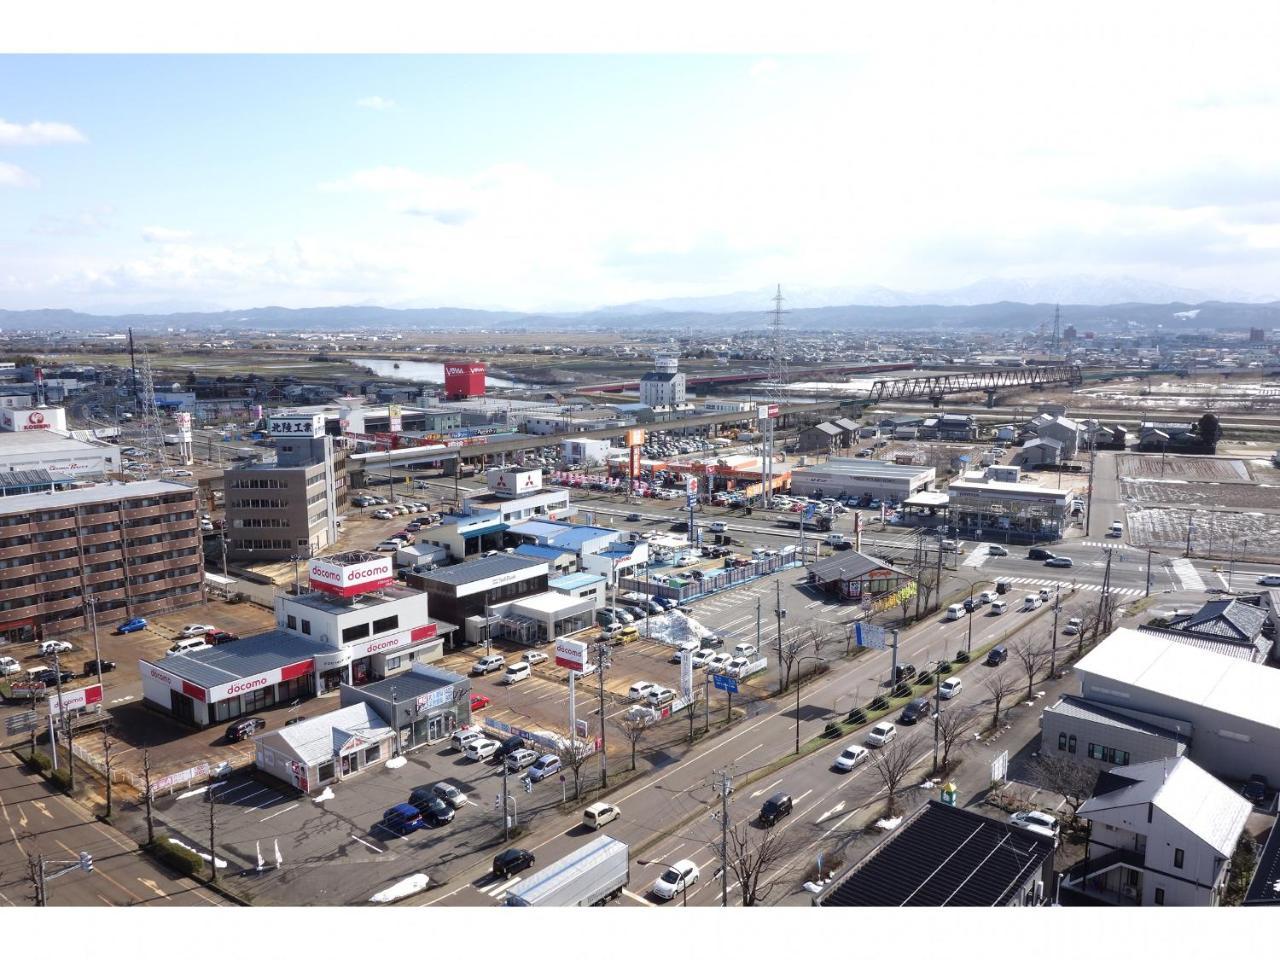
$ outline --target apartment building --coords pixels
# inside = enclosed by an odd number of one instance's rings
[[[87,627],[86,600],[94,597],[99,623],[190,605],[202,601],[203,565],[195,488],[162,479],[129,483],[109,483],[68,490],[0,497],[0,637],[14,641],[31,640]]]

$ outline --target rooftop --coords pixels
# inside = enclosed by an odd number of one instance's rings
[[[1224,714],[1243,718],[1269,727],[1280,728],[1280,670],[1204,650],[1164,636],[1128,628],[1117,628],[1076,665],[1078,673],[1142,688],[1174,700],[1197,704]]]
[[[546,571],[547,566],[545,561],[520,556],[512,554],[501,553],[491,557],[481,558],[433,571],[424,575],[423,580],[456,586],[471,583],[478,580],[510,573],[529,571],[534,575]]]
[[[976,494],[985,492],[1011,494],[1060,500],[1064,502],[1073,496],[1072,491],[1066,489],[1062,490],[1030,484],[990,480],[983,481],[953,480],[949,485],[949,489],[952,494],[961,493],[969,493]]]
[[[830,458],[826,463],[796,470],[795,474],[837,474],[868,478],[887,479],[913,479],[926,472],[931,472],[934,468],[912,465],[902,465],[871,459],[849,458]]]
[[[878,558],[852,550],[847,550],[815,562],[809,567],[810,571],[816,579],[827,581],[839,579],[855,579],[875,569],[888,569],[902,576],[911,576],[908,573]]]
[[[1183,734],[1131,718],[1080,697],[1065,695],[1058,702],[1047,708],[1045,712],[1074,717],[1113,727],[1137,734],[1173,740],[1186,745],[1188,738]]]
[[[1251,641],[1260,635],[1263,626],[1267,620],[1267,613],[1258,606],[1243,603],[1234,599],[1209,600],[1196,612],[1173,620],[1170,625],[1179,630],[1189,630],[1197,633],[1218,635],[1231,639]]]
[[[33,430],[22,432],[0,431],[0,457],[20,455],[29,452],[35,452],[43,454],[53,454],[58,452],[83,453],[87,450],[92,451],[96,454],[109,453],[119,453],[119,447],[99,441],[80,440],[53,430]]]
[[[520,610],[530,610],[546,614],[556,614],[570,609],[575,612],[585,604],[590,605],[594,602],[589,599],[575,598],[555,591],[523,597],[513,602],[513,606]]]
[[[285,597],[286,601],[299,604],[315,610],[338,614],[356,610],[369,609],[411,597],[422,596],[422,592],[398,585],[393,584],[346,598],[340,598],[321,590],[313,590]]]
[[[1121,807],[1151,804],[1210,845],[1224,857],[1230,857],[1252,808],[1250,803],[1186,757],[1180,757],[1112,768],[1100,778],[1092,796],[1079,809],[1079,815],[1088,819],[1090,813]]]
[[[1007,904],[1054,854],[1054,841],[960,808],[931,800],[899,827],[837,883],[819,896],[817,905],[832,907],[877,906],[993,906]]]
[[[381,680],[366,684],[359,688],[363,695],[371,695],[388,702],[409,700],[442,688],[467,683],[467,678],[443,669],[415,662],[409,670]]]
[[[194,496],[195,488],[185,484],[166,480],[144,480],[127,483],[110,482],[67,490],[19,495],[0,499],[0,515],[10,515],[42,510],[55,509],[98,503],[182,493]]]
[[[204,650],[146,661],[166,672],[204,688],[209,688],[310,660],[316,655],[334,652],[330,646],[283,629],[276,629]]]
[[[563,590],[573,590],[603,583],[605,578],[599,575],[587,573],[575,573],[549,580],[548,586],[554,589]]]
[[[392,728],[366,703],[357,703],[273,731],[274,735],[285,742],[305,762],[310,765],[325,762],[332,759],[342,746],[354,736],[371,739],[380,739],[393,733]],[[257,739],[271,734],[262,734]]]

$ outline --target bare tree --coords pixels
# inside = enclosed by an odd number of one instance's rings
[[[45,893],[43,859],[42,854],[27,853],[26,857],[27,861],[27,877],[32,889],[31,898],[35,907],[45,907]],[[30,834],[27,839],[34,839]]]
[[[633,772],[636,768],[636,754],[638,745],[648,734],[652,724],[642,717],[629,717],[625,715],[613,721],[615,727],[630,745],[631,749],[631,764],[630,768]]]
[[[742,905],[748,907],[757,905],[766,898],[780,878],[782,870],[774,871],[771,877],[765,875],[778,866],[796,849],[796,844],[788,841],[785,834],[771,826],[756,831],[744,823],[730,826],[726,834],[726,859],[728,868],[739,885]]]
[[[1042,752],[1033,765],[1033,776],[1038,784],[1063,796],[1071,811],[1071,819],[1075,821],[1080,806],[1091,796],[1100,772],[1090,765],[1076,761],[1068,756],[1045,752],[1042,743]]]
[[[977,710],[973,707],[949,708],[940,712],[937,720],[939,741],[942,748],[942,756],[941,761],[944,768],[948,765],[949,757],[954,749],[957,753],[965,744],[965,738],[977,721]]]
[[[552,751],[560,760],[562,767],[570,770],[573,774],[574,790],[574,800],[580,799],[582,771],[593,753],[584,742],[575,738],[560,738],[558,747]]]
[[[776,646],[779,667],[782,677],[780,692],[787,689],[791,682],[792,672],[798,658],[803,654],[808,643],[808,637],[805,631],[796,629],[784,632]]]
[[[1050,658],[1050,649],[1029,636],[1013,642],[1012,646],[1013,652],[1022,666],[1027,682],[1027,699],[1032,700],[1034,693],[1034,683],[1036,677],[1048,663]]]
[[[886,816],[891,817],[895,815],[897,796],[899,790],[915,764],[916,756],[917,738],[894,739],[871,754],[872,765],[886,790],[887,812]]]
[[[151,774],[151,764],[148,749],[143,749],[142,764],[144,791],[145,818],[147,830],[147,839],[148,847],[154,843],[153,792]]]
[[[105,788],[105,819],[110,820],[113,811],[112,758],[112,751],[114,744],[105,727],[103,733],[103,753]]]
[[[1002,701],[1013,693],[1016,685],[1016,681],[1013,675],[1007,671],[994,673],[984,680],[984,685],[992,696],[994,704],[994,713],[992,723],[993,727],[998,726],[1000,721]]]

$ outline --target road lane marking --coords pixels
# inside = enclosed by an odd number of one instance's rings
[[[638,895],[624,887],[622,893],[633,900],[643,905],[651,907],[655,905],[645,898]]]
[[[753,799],[765,793],[782,782],[784,778],[780,778],[772,783],[750,794],[749,799]]]
[[[763,747],[765,743],[760,743],[744,753],[734,758],[733,762],[737,763],[757,750]]]
[[[378,854],[384,853],[385,851],[366,841],[355,835],[350,835],[351,839],[355,840]]]

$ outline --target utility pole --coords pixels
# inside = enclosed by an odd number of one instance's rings
[[[937,773],[939,762],[940,724],[940,695],[941,661],[935,663],[935,693],[934,738],[933,773]]]
[[[1109,627],[1110,614],[1109,609],[1109,591],[1111,568],[1113,553],[1112,549],[1106,549],[1107,556],[1103,582],[1101,588],[1095,625],[1094,632],[1094,640],[1098,640],[1098,635],[1105,627]],[[1081,630],[1079,647],[1082,651],[1083,644],[1083,631]],[[1104,610],[1107,622],[1104,628]]]
[[[1192,536],[1194,520],[1194,512],[1188,509],[1188,521],[1185,552],[1184,557],[1190,558],[1192,551]]]
[[[889,684],[889,697],[892,698],[897,680],[898,650],[898,637],[899,633],[896,628],[891,628],[892,642],[891,674]]]
[[[508,768],[505,757],[502,761],[502,800],[503,836],[504,842],[509,840],[510,828],[510,822],[507,813],[508,791]]]
[[[64,734],[67,744],[67,758],[68,792],[74,791],[75,781],[73,759],[73,728],[70,722],[70,715],[63,705],[60,658],[55,648],[53,655],[60,720],[63,725]],[[51,751],[56,755],[56,743]]]
[[[1089,436],[1089,475],[1086,495],[1085,526],[1084,535],[1088,537],[1092,519],[1092,511],[1091,506],[1094,481],[1094,474],[1096,439],[1096,433],[1091,432]]]
[[[1148,547],[1147,555],[1146,578],[1146,587],[1144,596],[1150,597],[1152,581],[1151,575],[1153,550]]]
[[[940,535],[938,545],[938,553],[936,565],[936,578],[934,586],[934,608],[935,612],[940,606],[941,594],[941,579],[943,555],[942,544],[942,538]]]
[[[600,749],[600,776],[602,789],[607,789],[607,766],[606,735],[604,692],[604,674],[607,664],[608,645],[601,641],[597,646],[597,667],[599,714],[599,724],[601,744]],[[694,709],[690,703],[689,710]]]
[[[215,834],[216,800],[215,787],[211,784],[208,790],[209,822],[209,844],[211,879],[216,882],[217,876]]]
[[[727,859],[727,836],[729,825],[729,814],[728,803],[732,788],[732,777],[727,769],[721,772],[720,784],[721,804],[720,825],[721,823],[720,866],[721,892],[722,907],[727,907],[728,870]]]
[[[98,626],[96,616],[96,595],[90,594],[85,598],[88,608],[93,640],[96,672],[99,685],[103,683],[101,655],[100,651]]]
[[[781,585],[780,580],[776,582],[776,604],[775,611],[777,623],[778,667],[779,684],[778,693],[782,693],[784,689],[783,656],[783,627],[782,623],[785,612],[781,604],[780,589]]]
[[[1058,628],[1060,608],[1060,586],[1055,589],[1055,594],[1053,612],[1053,624],[1051,640],[1051,649],[1050,678],[1054,677],[1056,673],[1056,639],[1058,635]]]

